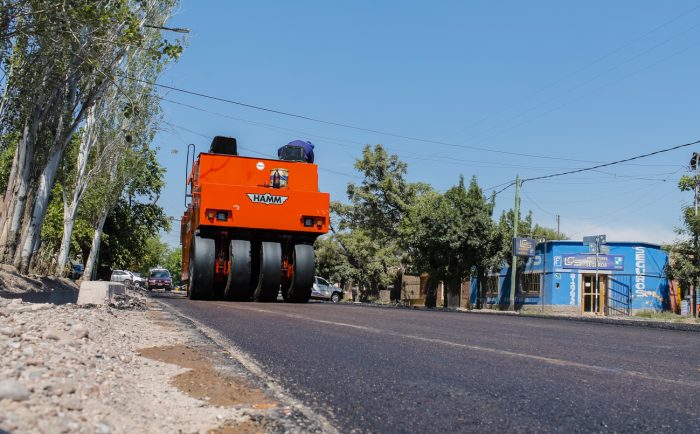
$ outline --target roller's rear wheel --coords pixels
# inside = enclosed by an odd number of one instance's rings
[[[259,274],[258,282],[253,295],[253,300],[261,302],[271,302],[276,301],[280,286],[282,257],[280,244],[275,242],[261,242],[259,255],[260,259]]]
[[[215,244],[214,240],[200,237],[195,235],[191,240],[190,249],[189,274],[188,297],[193,300],[209,298],[213,295],[213,285],[215,266]]]
[[[251,275],[252,271],[251,248],[251,242],[246,240],[231,240],[229,248],[230,267],[225,292],[225,298],[228,300],[243,301],[247,301],[251,299]]]
[[[294,250],[292,260],[293,275],[290,282],[289,287],[283,290],[283,295],[286,302],[297,303],[305,303],[309,301],[311,294],[314,281],[314,276],[315,262],[313,246],[302,244],[294,245]]]

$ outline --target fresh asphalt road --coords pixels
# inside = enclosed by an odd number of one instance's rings
[[[178,311],[219,332],[255,360],[290,393],[328,418],[342,432],[474,432],[526,431],[589,432],[594,431],[651,432],[700,432],[700,333],[589,323],[564,320],[450,312],[383,308],[344,304],[310,303],[306,305],[192,301],[172,296],[162,299]]]

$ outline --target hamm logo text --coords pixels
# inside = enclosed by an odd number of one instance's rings
[[[282,205],[289,197],[283,196],[275,196],[268,193],[264,194],[247,193],[247,195],[253,203],[257,203],[278,205]]]

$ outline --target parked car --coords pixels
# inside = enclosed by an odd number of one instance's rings
[[[166,291],[172,290],[172,279],[170,273],[167,269],[152,269],[150,271],[147,283],[147,289],[150,291],[157,288],[162,288]]]
[[[342,289],[336,286],[331,284],[325,279],[316,275],[315,278],[312,290],[311,298],[315,299],[319,299],[326,300],[336,303],[342,300],[343,294]]]
[[[84,265],[77,261],[71,260],[69,266],[69,268],[68,277],[73,280],[77,280],[82,277],[82,275],[84,271]]]
[[[129,272],[132,276],[134,285],[138,286],[145,289],[146,285],[147,279],[141,277],[140,273],[136,272]]]
[[[130,285],[134,282],[133,275],[129,271],[125,270],[113,270],[109,281],[122,283],[126,285]]]

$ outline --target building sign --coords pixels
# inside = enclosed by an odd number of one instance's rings
[[[635,247],[635,296],[643,296],[646,289],[646,283],[645,279],[646,271],[646,260],[645,249],[642,247]]]
[[[530,238],[513,238],[513,255],[518,256],[528,257],[535,256],[535,240]]]
[[[576,269],[593,270],[597,269],[602,270],[609,270],[624,271],[624,255],[598,255],[597,258],[598,263],[596,267],[596,255],[586,254],[574,254],[570,255],[562,255],[562,268],[569,269]]]

